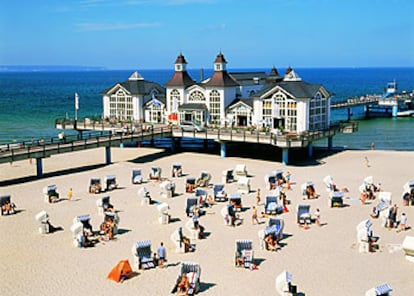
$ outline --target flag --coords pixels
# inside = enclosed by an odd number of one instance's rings
[[[75,93],[75,109],[78,110],[79,108],[79,97],[78,93]]]
[[[154,93],[152,93],[152,103],[154,106],[161,107],[161,102],[158,100],[156,98]]]

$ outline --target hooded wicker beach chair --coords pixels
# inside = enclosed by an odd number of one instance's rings
[[[342,207],[343,205],[344,192],[340,191],[331,191],[329,195],[329,206],[332,207]]]
[[[138,269],[145,269],[154,268],[155,266],[154,262],[153,262],[151,246],[151,241],[147,240],[143,241],[140,241],[133,245],[132,249],[135,261],[135,263]]]
[[[292,284],[292,275],[291,273],[287,271],[283,271],[283,272],[279,274],[276,278],[276,283],[275,281],[276,289],[277,293],[281,296],[291,296],[296,295],[297,291],[297,287],[293,285]]]
[[[102,187],[101,180],[100,178],[92,177],[94,178],[90,178],[89,193],[93,193],[97,194],[101,192],[102,191]]]
[[[308,204],[298,204],[297,207],[297,223],[300,225],[309,225],[311,224],[310,205]]]
[[[329,193],[334,191],[335,190],[334,181],[333,183],[333,179],[330,175],[326,175],[328,176],[324,177],[323,181],[325,185],[327,193],[328,191]]]
[[[194,295],[198,293],[199,293],[200,289],[201,267],[198,263],[190,262],[182,262],[181,264],[180,277],[185,274],[187,276],[189,283],[189,288],[187,292],[187,295]]]
[[[199,187],[206,187],[208,186],[211,179],[211,174],[209,173],[210,172],[202,171],[199,178],[196,181],[196,186]]]
[[[216,201],[223,202],[228,200],[227,198],[227,194],[224,189],[225,185],[223,184],[216,184],[213,186],[214,200]]]
[[[186,214],[188,217],[192,217],[193,215],[193,211],[194,207],[198,207],[199,205],[199,199],[196,197],[187,197],[186,202],[186,209],[185,207]]]
[[[43,188],[43,191],[45,202],[50,203],[59,200],[59,194],[57,191],[57,186],[55,185],[48,185]]]
[[[236,179],[239,179],[239,177],[247,177],[248,173],[247,172],[247,168],[245,164],[237,164],[234,170],[234,172]]]
[[[141,187],[138,191],[138,195],[140,200],[140,204],[143,205],[150,205],[151,203],[151,199],[150,194],[147,188],[145,187]]]
[[[176,186],[174,182],[166,180],[167,181],[163,181],[160,185],[161,193],[161,197],[166,198],[171,198],[174,196],[175,192],[175,190]]]
[[[181,163],[173,163],[172,168],[172,177],[181,177],[182,175],[182,167]]]
[[[161,224],[168,224],[170,220],[169,210],[170,208],[168,204],[163,202],[163,203],[157,205],[158,217],[158,222]]]
[[[278,184],[276,175],[276,171],[274,171],[267,174],[266,173],[265,179],[266,187],[268,190],[272,190],[276,188]]]
[[[279,205],[278,204],[278,200],[277,196],[273,196],[266,196],[265,205],[265,214],[272,215],[274,215],[279,214],[283,212],[283,206]]]
[[[11,195],[1,195],[0,197],[0,201],[1,215],[5,215],[14,214],[15,212],[15,205],[11,200]]]
[[[249,194],[250,190],[251,190],[250,183],[250,179],[244,176],[240,176],[238,179],[237,184],[237,192],[241,194]]]
[[[186,178],[186,191],[187,193],[191,193],[194,192],[194,191],[196,187],[196,179],[192,177],[188,177],[190,178]]]
[[[242,203],[242,199],[240,194],[236,193],[234,194],[230,194],[228,195],[229,199],[229,202],[233,207],[235,211],[241,211],[243,206]]]
[[[234,180],[233,170],[231,169],[227,169],[222,172],[223,177],[222,178],[222,183],[230,183],[234,182],[235,178]]]
[[[161,173],[162,171],[160,167],[153,166],[150,171],[149,178],[151,180],[160,180],[161,178]]]
[[[132,176],[131,180],[132,184],[141,184],[143,182],[142,171],[141,169],[135,169],[133,170],[132,171]]]
[[[243,267],[248,268],[252,268],[254,257],[253,244],[252,240],[248,240],[240,239],[235,241],[235,265],[238,266],[239,264],[243,264]]]
[[[49,216],[47,212],[43,210],[37,214],[36,214],[35,218],[40,224],[38,228],[39,233],[42,234],[46,234],[50,232],[49,221]]]
[[[105,189],[106,191],[110,191],[115,189],[119,187],[118,186],[116,179],[116,176],[112,175],[109,175],[105,177],[105,184],[106,188]]]

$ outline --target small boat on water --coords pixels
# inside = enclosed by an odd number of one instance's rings
[[[395,80],[388,83],[383,95],[378,99],[378,104],[371,106],[371,107],[377,114],[377,116],[385,116],[402,117],[406,117],[413,116],[414,114],[413,94],[408,94],[405,92],[401,93],[397,93],[397,84]]]

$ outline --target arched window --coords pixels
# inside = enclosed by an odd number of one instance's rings
[[[205,101],[205,98],[203,93],[197,90],[196,90],[192,92],[189,97],[189,101]]]
[[[171,113],[175,113],[178,112],[178,108],[180,100],[180,93],[177,89],[173,89],[170,93],[170,104],[169,108]]]
[[[209,110],[210,114],[210,123],[213,124],[220,124],[220,93],[216,90],[212,90],[210,93],[209,97],[210,99],[210,106]]]
[[[312,130],[318,130],[327,128],[328,126],[327,117],[328,119],[327,112],[328,108],[327,103],[328,105],[328,101],[319,91],[312,99],[311,97],[309,108],[309,129]]]
[[[111,117],[115,117],[121,119],[132,119],[133,115],[133,108],[132,97],[125,92],[121,87],[116,93],[110,96],[110,115]]]

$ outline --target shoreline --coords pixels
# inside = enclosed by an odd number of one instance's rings
[[[366,176],[373,175],[375,183],[381,182],[383,190],[392,192],[392,199],[399,207],[399,214],[403,211],[407,214],[409,226],[414,220],[414,207],[403,207],[401,201],[402,185],[414,177],[409,163],[414,163],[414,152],[406,151],[359,150],[345,150],[316,159],[319,163],[284,166],[275,161],[230,156],[222,160],[219,155],[185,152],[174,154],[163,153],[163,149],[145,148],[113,148],[113,164],[105,165],[103,147],[44,159],[44,170],[48,177],[1,186],[0,194],[10,194],[19,211],[16,215],[1,217],[0,230],[3,238],[0,242],[0,253],[3,259],[0,271],[8,275],[2,283],[7,295],[50,294],[58,289],[63,296],[86,292],[99,295],[124,294],[138,292],[143,295],[169,295],[178,276],[180,261],[194,261],[201,264],[201,295],[221,295],[227,292],[234,295],[275,294],[275,277],[285,269],[292,273],[292,282],[304,295],[363,295],[368,289],[388,282],[396,295],[408,295],[414,288],[412,263],[406,260],[400,246],[405,235],[413,235],[411,229],[402,234],[382,228],[378,220],[372,220],[374,234],[380,237],[380,250],[374,253],[360,254],[356,245],[356,224],[369,217],[369,213],[378,200],[366,205],[360,204],[358,188]],[[130,180],[132,168],[142,168],[144,180],[148,178],[150,167],[156,165],[162,167],[162,176],[171,179],[170,170],[173,162],[182,162],[184,175],[196,177],[204,170],[210,171],[213,183],[220,183],[223,170],[233,168],[240,163],[246,164],[251,183],[251,192],[243,197],[243,206],[247,208],[241,215],[244,221],[242,226],[233,228],[224,225],[220,211],[226,203],[220,203],[207,210],[207,215],[201,217],[200,222],[209,234],[206,239],[197,241],[195,253],[176,254],[169,235],[178,227],[186,225],[187,219],[184,212],[186,194],[184,189],[186,176],[175,179],[177,196],[171,199],[160,197],[159,182],[149,181],[142,185],[132,185]],[[292,172],[292,189],[287,194],[289,212],[279,215],[285,222],[283,245],[281,250],[274,253],[259,249],[258,231],[265,228],[265,224],[252,225],[250,220],[257,187],[262,190],[262,202],[257,212],[263,211],[264,196],[269,192],[265,189],[264,175],[279,168]],[[102,220],[97,211],[96,200],[106,195],[111,195],[111,202],[119,212],[121,230],[114,241],[100,242],[94,248],[83,249],[73,248],[70,227],[76,215],[89,214],[95,231]],[[153,252],[162,240],[167,248],[168,268],[137,271],[130,248],[136,241],[151,239]],[[236,239],[252,239],[258,270],[251,271],[234,267],[234,245]],[[165,225],[158,224],[156,206],[140,206],[137,191],[142,186],[147,186],[153,199],[169,203],[171,215],[176,222]],[[322,178],[329,174],[340,187],[345,186],[350,189],[349,198],[345,199],[346,207],[330,209]],[[323,227],[312,224],[308,231],[296,225],[296,206],[299,202],[311,204],[311,213],[320,208]],[[93,196],[87,192],[89,178],[110,175],[116,175],[120,189]],[[107,280],[106,276],[117,263],[127,258],[137,275],[121,284]],[[0,182],[4,182],[5,176],[15,178],[35,174],[35,166],[24,161],[15,163],[11,171],[8,163],[0,166]],[[60,195],[65,199],[68,188],[73,187],[73,200],[50,204],[43,202],[42,187],[56,183]],[[60,226],[64,229],[53,234],[39,235],[34,215],[42,210],[48,211],[53,226]],[[300,185],[311,180],[320,196],[317,200],[302,200]],[[237,185],[233,183],[225,186],[227,193],[237,192]],[[369,158],[370,167],[365,167],[364,156]],[[56,174],[56,169],[63,169],[65,174]]]

